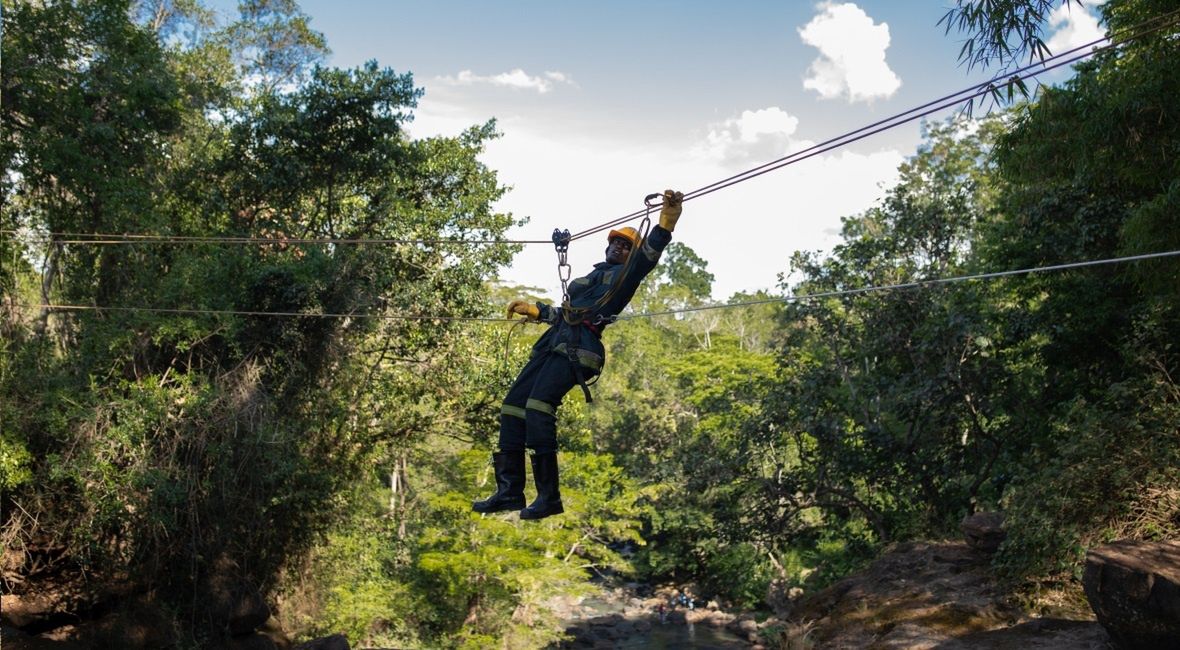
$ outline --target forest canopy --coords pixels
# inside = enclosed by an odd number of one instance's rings
[[[0,159],[0,457],[4,594],[52,593],[63,611],[92,611],[140,597],[164,613],[182,646],[205,646],[220,633],[209,601],[226,579],[256,590],[300,637],[343,630],[355,643],[404,647],[541,647],[562,635],[546,600],[586,590],[588,575],[613,573],[650,581],[694,582],[705,594],[746,609],[765,609],[790,588],[817,589],[862,566],[894,541],[951,537],[965,514],[1005,511],[1009,534],[993,565],[1012,587],[1077,583],[1085,549],[1110,539],[1177,539],[1180,531],[1180,263],[1175,257],[842,296],[832,292],[1180,250],[1180,44],[1174,24],[1079,63],[1074,78],[1006,107],[925,124],[923,140],[877,206],[844,219],[840,243],[828,254],[795,252],[777,293],[736,294],[726,301],[753,304],[724,310],[713,298],[709,264],[686,243],[674,242],[632,303],[632,313],[696,311],[616,322],[605,336],[610,360],[590,406],[574,391],[559,411],[565,514],[535,525],[470,512],[471,499],[487,489],[500,400],[537,331],[478,321],[530,290],[496,281],[520,247],[472,243],[501,238],[521,220],[494,207],[507,190],[479,156],[498,133],[491,118],[452,137],[413,138],[405,131],[422,94],[411,74],[373,62],[348,70],[324,65],[328,45],[293,0],[249,0],[226,22],[197,0],[4,0]],[[963,1],[947,21],[981,43],[967,55],[1000,65],[1038,51],[1030,32],[1051,2],[1027,0],[1016,17],[976,13]],[[1101,7],[1106,27],[1115,32],[1167,14],[1174,3],[1161,0],[1112,0]]]

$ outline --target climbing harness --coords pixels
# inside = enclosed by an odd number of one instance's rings
[[[644,215],[638,230],[639,240],[624,264],[622,271],[617,274],[609,290],[590,307],[574,308],[571,303],[568,288],[572,268],[568,262],[568,248],[571,237],[569,230],[554,229],[552,239],[558,258],[558,275],[562,288],[562,318],[570,327],[562,331],[562,339],[555,349],[563,349],[572,367],[577,383],[582,390],[587,403],[592,403],[593,398],[589,389],[598,379],[597,375],[590,380],[586,380],[578,354],[578,350],[570,339],[575,326],[587,327],[596,337],[601,337],[602,329],[617,320],[617,315],[605,316],[597,311],[610,302],[627,276],[635,261],[640,248],[645,244],[650,227],[651,211],[662,204],[652,202],[663,197],[662,193],[651,193],[644,198]]]
[[[558,276],[562,290],[561,316],[565,323],[570,326],[561,331],[561,339],[553,349],[557,352],[564,353],[569,361],[577,383],[582,390],[587,404],[594,400],[588,387],[595,384],[599,376],[595,376],[588,381],[585,376],[579,353],[591,354],[578,349],[570,338],[574,327],[586,327],[595,337],[600,338],[604,327],[617,321],[617,315],[607,316],[597,312],[614,297],[633,266],[640,248],[645,245],[650,226],[652,210],[663,204],[652,202],[663,197],[662,193],[651,193],[644,198],[643,218],[637,230],[639,240],[628,257],[621,271],[617,273],[608,291],[591,306],[576,308],[570,303],[569,284],[572,274],[572,267],[568,261],[568,249],[572,237],[568,229],[554,228],[551,238],[558,260]],[[506,333],[504,362],[506,370],[509,360],[511,338],[517,327],[526,322],[535,322],[523,317]],[[599,367],[602,359],[598,359]]]

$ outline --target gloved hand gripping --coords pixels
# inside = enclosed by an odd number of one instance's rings
[[[659,225],[670,232],[674,231],[676,225],[682,211],[683,193],[669,189],[664,192],[664,197],[663,206],[660,213]]]
[[[539,308],[534,304],[521,300],[515,300],[508,304],[507,313],[507,318],[511,319],[516,314],[523,315],[529,320],[535,321],[539,319],[540,313]]]

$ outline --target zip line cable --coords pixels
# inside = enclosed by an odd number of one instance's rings
[[[93,233],[51,232],[34,234],[32,238],[57,244],[80,244],[103,245],[134,244],[239,244],[280,245],[325,244],[372,244],[395,245],[421,244],[426,245],[482,245],[551,244],[552,240],[452,239],[400,239],[378,238],[284,238],[217,236],[166,236],[135,234],[107,234]],[[0,229],[1,234],[19,234],[15,229]],[[65,239],[51,239],[59,236]]]
[[[1180,256],[1180,250],[1164,252],[1069,263],[1040,267],[957,276],[914,281],[889,285],[881,285],[850,289],[829,291],[812,294],[804,294],[750,301],[687,308],[655,312],[649,312],[618,317],[617,321],[710,310],[778,303],[787,303],[864,294],[876,292],[918,288],[969,281],[992,279],[1023,274],[1030,274],[1164,258]]]
[[[1177,24],[1178,9],[1142,22],[1134,26],[1120,31],[1119,35],[1138,30],[1154,22],[1161,24],[1127,35],[1119,41],[1115,35],[1102,38],[1023,67],[1003,76],[998,76],[987,82],[975,85],[812,146],[685,193],[683,201],[688,201],[849,144],[925,116],[996,91],[996,81],[1014,82],[1022,79],[1033,78],[1044,73]],[[645,211],[639,210],[629,214],[572,235],[571,240],[578,239],[624,223],[642,215]],[[1108,45],[1098,45],[1108,40]],[[1086,52],[1078,53],[1089,48],[1093,48]]]
[[[686,193],[684,201],[700,197],[834,149],[932,113],[995,91],[997,76],[992,81],[965,89],[832,139]],[[76,233],[49,233],[76,238],[58,243],[95,244],[161,243],[218,243],[275,244],[327,243],[352,244],[509,244],[553,243],[551,240],[440,240],[316,238],[312,239],[284,239],[245,237],[204,237],[136,235],[107,235]],[[1175,256],[1180,255],[1180,251],[1169,252],[972,275],[769,299],[621,316],[616,320],[626,320],[699,311],[861,294],[877,291],[913,288],[964,281]],[[23,306],[67,312],[92,311],[161,313],[170,314],[316,318],[376,318],[388,320],[510,322],[501,318],[444,316],[278,312],[239,310],[216,310],[50,304],[30,305],[19,303]],[[1120,33],[1131,32],[1153,22],[1161,24],[1129,35],[1121,41],[1115,35],[1094,41],[1020,69],[1005,77],[1009,83],[1033,77],[1176,24],[1179,9],[1145,21]],[[619,224],[645,214],[645,209],[570,236],[571,241]],[[1090,47],[1090,52],[1075,53]],[[6,229],[0,233],[17,233]],[[1104,41],[1110,41],[1107,45],[1097,46]]]
[[[67,312],[84,312],[88,311],[129,313],[134,312],[181,315],[213,315],[236,316],[269,317],[355,319],[403,320],[451,322],[452,321],[493,322],[502,323],[513,322],[503,318],[481,317],[435,316],[399,314],[348,313],[269,312],[265,311],[200,309],[190,308],[166,308],[123,306],[107,306],[64,304],[31,304],[18,302],[17,304],[26,308],[35,308]]]
[[[1011,83],[1036,76],[1177,24],[1180,10],[1176,9],[1119,31],[996,77],[827,140],[685,193],[683,201],[688,201],[849,144],[931,114],[996,91],[998,82]],[[194,236],[166,236],[135,234],[60,233],[50,232],[39,238],[67,237],[54,243],[72,244],[109,245],[146,243],[155,244],[279,244],[284,245],[335,244],[510,245],[552,244],[552,239],[520,240],[485,239],[481,240],[329,238],[289,238]],[[571,235],[573,241],[642,216],[645,208]],[[0,233],[17,234],[16,230],[0,229]],[[1160,23],[1149,28],[1152,23]]]
[[[618,316],[618,321],[711,310],[779,303],[787,303],[864,294],[885,291],[910,289],[961,282],[993,279],[1003,277],[1167,258],[1180,256],[1180,250],[1067,263],[1046,266],[913,281],[889,285],[881,285],[747,301]],[[317,313],[155,308],[149,307],[109,307],[88,305],[31,304],[17,302],[21,307],[74,312],[92,311],[161,313],[165,314],[319,318],[370,318],[386,320],[451,321],[491,322],[518,325],[521,321],[504,318],[412,315],[402,314],[361,314]]]
[[[997,90],[997,82],[1015,82],[1026,72],[1038,67],[1046,67],[1028,76],[1033,77],[1049,70],[1135,39],[1179,21],[1173,20],[1119,40],[1127,32],[1143,28],[1151,23],[1180,17],[1180,8],[1143,21],[1132,27],[1121,30],[1117,35],[1105,36],[995,77],[987,81],[931,101],[903,112],[813,146],[686,193],[686,199],[699,197],[728,186],[730,181],[753,177],[778,168],[777,164],[791,158],[861,133],[933,106],[952,100],[952,104],[963,102]],[[923,113],[889,126],[897,126],[929,113]],[[1066,61],[1057,61],[1085,50],[1091,50]],[[942,105],[934,108],[933,112],[950,106]],[[849,140],[841,144],[848,144],[856,140]],[[1105,41],[1109,44],[1101,46]]]

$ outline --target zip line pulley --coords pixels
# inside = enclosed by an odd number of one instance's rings
[[[558,256],[558,274],[562,289],[563,303],[564,308],[569,306],[568,282],[571,276],[571,267],[567,261],[568,247],[571,239],[571,235],[569,229],[555,229],[552,234],[552,240]]]

